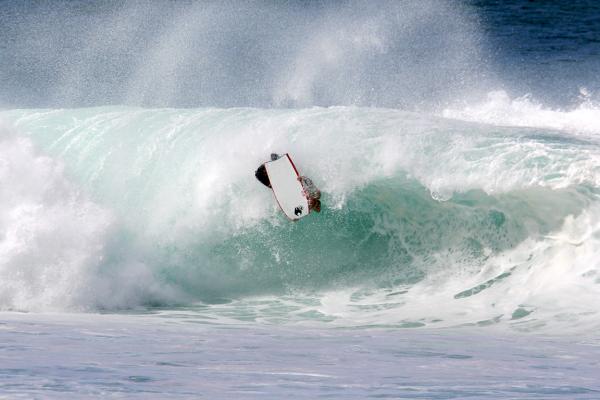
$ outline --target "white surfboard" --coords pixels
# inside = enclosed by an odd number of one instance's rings
[[[302,185],[298,180],[299,175],[295,166],[289,155],[285,154],[277,160],[264,163],[271,184],[274,195],[280,207],[286,216],[292,220],[297,220],[309,214],[308,200],[304,192]]]

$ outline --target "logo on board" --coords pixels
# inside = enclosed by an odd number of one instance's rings
[[[301,215],[303,211],[303,206],[297,206],[294,211],[294,214],[297,216]]]

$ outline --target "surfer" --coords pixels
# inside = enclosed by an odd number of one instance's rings
[[[298,181],[302,184],[303,190],[308,201],[309,211],[321,212],[321,201],[320,203],[321,192],[312,181],[311,179],[305,176],[299,176]],[[265,163],[262,163],[255,172],[255,177],[264,185],[270,188],[272,188],[266,169]],[[280,158],[281,156],[275,153],[271,153],[271,161],[274,161]]]

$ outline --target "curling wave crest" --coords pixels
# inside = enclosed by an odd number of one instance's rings
[[[592,138],[545,130],[465,122],[387,109],[342,107],[284,110],[243,108],[233,109],[146,109],[123,107],[106,107],[89,109],[4,111],[0,114],[19,134],[4,132],[0,154],[1,208],[0,309],[95,309],[176,304],[214,304],[203,311],[222,316],[281,322],[317,321],[347,325],[446,326],[503,322],[528,328],[560,323],[570,325],[596,324],[600,287],[600,145]],[[324,212],[292,225],[281,216],[268,191],[254,180],[253,170],[272,152],[290,152],[302,173],[312,177],[324,193]]]

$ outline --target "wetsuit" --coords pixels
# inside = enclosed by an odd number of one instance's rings
[[[271,186],[269,178],[266,169],[265,164],[261,164],[255,173],[255,177],[263,184],[268,187],[271,188]]]
[[[271,188],[271,186],[269,178],[266,169],[265,165],[264,163],[259,166],[255,173],[255,177],[262,183],[266,186],[270,188]],[[271,153],[270,157],[272,162],[280,158],[281,156],[276,153]]]

